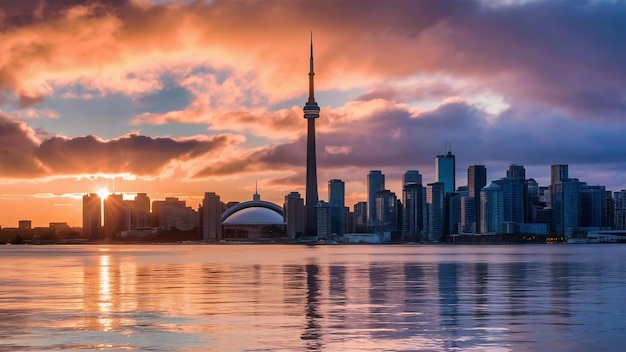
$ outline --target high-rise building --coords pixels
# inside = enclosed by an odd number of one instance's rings
[[[125,230],[124,225],[128,216],[127,217],[128,211],[123,199],[123,195],[114,193],[109,195],[104,201],[104,231],[105,239],[110,240],[116,239],[121,235],[121,231]]]
[[[402,185],[403,187],[409,184],[415,184],[422,185],[422,176],[419,172],[418,170],[408,170],[403,174],[402,179]]]
[[[498,185],[501,191],[503,199],[503,221],[505,222],[524,223],[524,184],[523,180],[508,177],[493,182]],[[507,171],[507,176],[510,174]]]
[[[580,227],[607,227],[607,213],[608,213],[606,197],[606,190],[604,186],[589,186],[583,183],[582,186],[580,196]]]
[[[508,168],[506,172],[506,178],[518,180],[523,182],[526,178],[525,177],[525,170],[524,166],[521,165],[511,164]]]
[[[223,211],[223,204],[220,200],[220,196],[215,194],[214,192],[205,192],[202,208],[203,211],[202,216],[203,238],[204,241],[216,241],[221,239],[222,233],[221,215]]]
[[[344,207],[344,234],[347,233],[355,233],[356,231],[356,225],[355,221],[356,221],[355,213],[350,211],[350,207]]]
[[[469,197],[473,197],[475,202],[474,206],[475,216],[475,221],[476,233],[481,233],[480,223],[481,219],[480,208],[480,191],[486,186],[487,180],[487,171],[484,165],[470,165],[467,172],[468,184],[468,189]]]
[[[556,183],[559,182],[566,181],[568,178],[568,165],[551,165],[551,185]]]
[[[368,227],[373,227],[377,225],[378,221],[376,207],[376,197],[378,192],[385,190],[385,177],[380,170],[371,170],[367,177],[367,189],[368,197],[367,204],[368,208],[367,217],[367,223]]]
[[[339,179],[333,179],[328,182],[328,195],[330,211],[331,233],[338,236],[343,236],[344,232],[345,195],[345,183]]]
[[[168,230],[175,229],[183,231],[188,231],[199,226],[199,214],[190,207],[186,206],[186,202],[174,197],[167,197],[162,201],[153,201],[152,204],[153,211],[156,215],[158,219],[159,228],[163,230]]]
[[[476,218],[475,201],[474,197],[462,196],[461,199],[461,220],[459,232],[465,234],[471,234],[476,233]]]
[[[376,207],[376,218],[377,222],[374,227],[376,233],[381,234],[387,232],[397,231],[398,227],[397,220],[397,198],[395,193],[388,190],[384,190],[376,193],[375,203]]]
[[[131,229],[136,229],[149,228],[151,225],[150,200],[146,193],[138,193],[134,199],[131,204]]]
[[[488,234],[497,234],[503,231],[504,218],[503,209],[503,196],[501,188],[495,183],[491,183],[489,186],[485,187],[481,190],[481,233]]]
[[[446,217],[447,225],[444,231],[444,235],[454,235],[459,233],[459,226],[461,223],[461,217],[462,213],[461,206],[461,201],[462,197],[460,193],[456,192],[446,194]]]
[[[310,52],[309,91],[308,99],[303,109],[304,117],[308,121],[307,132],[307,153],[306,176],[306,191],[305,200],[306,204],[307,223],[305,232],[307,236],[316,236],[318,232],[317,229],[317,220],[318,192],[317,183],[316,160],[315,121],[319,117],[320,109],[314,97],[314,72],[313,49],[312,37],[311,35]]]
[[[425,239],[431,242],[437,242],[441,240],[444,235],[445,221],[445,192],[444,185],[441,181],[427,184],[426,189],[426,198],[427,220],[426,226],[427,231]]]
[[[423,223],[425,203],[425,191],[423,185],[416,183],[404,183],[402,200],[403,210],[403,233],[404,241],[420,242],[423,229]]]
[[[288,237],[292,238],[304,236],[305,230],[305,221],[306,215],[304,203],[304,199],[302,199],[299,192],[292,192],[285,196],[284,211],[284,217],[286,224],[286,233]]]
[[[613,196],[614,202],[614,223],[613,227],[617,230],[626,230],[626,190],[623,190],[614,192]]]
[[[325,239],[330,238],[332,234],[331,231],[331,221],[330,208],[329,203],[322,200],[319,200],[317,208],[317,239]]]
[[[356,202],[353,207],[354,211],[354,215],[355,231],[358,233],[362,233],[366,231],[367,227],[367,213],[368,211],[367,202]]]
[[[435,176],[436,182],[442,182],[444,185],[444,191],[447,193],[451,193],[455,191],[455,156],[449,151],[443,155],[439,155],[435,157]]]
[[[102,239],[101,234],[101,211],[102,207],[101,202],[101,198],[95,193],[83,195],[82,224],[82,236],[91,240],[98,240]]]
[[[569,179],[562,181],[558,181],[550,186],[552,213],[552,227],[553,233],[559,234],[567,236],[569,230],[580,226],[580,197],[582,185],[577,179]]]
[[[539,202],[540,192],[540,188],[537,182],[532,178],[531,178],[524,181],[524,188],[526,191],[524,203],[524,223],[536,223],[536,209],[540,208]]]

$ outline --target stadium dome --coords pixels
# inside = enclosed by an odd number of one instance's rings
[[[260,206],[253,206],[237,210],[237,211],[229,215],[222,223],[224,225],[261,225],[276,224],[280,225],[284,223],[283,215],[271,209]]]
[[[266,240],[284,237],[286,232],[286,224],[283,215],[283,208],[271,202],[261,201],[259,195],[255,194],[252,201],[243,202],[235,205],[229,208],[221,215],[222,227],[222,238],[226,240]]]

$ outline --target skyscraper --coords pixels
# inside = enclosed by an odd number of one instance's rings
[[[220,196],[212,192],[205,192],[202,207],[203,211],[202,215],[203,237],[203,241],[216,241],[221,239],[222,233],[221,215],[223,210],[223,205],[220,200]]]
[[[109,195],[104,201],[104,232],[106,240],[115,240],[121,235],[121,231],[124,230],[124,225],[128,212],[124,203],[123,195],[114,193]]]
[[[469,196],[474,198],[475,226],[476,233],[481,233],[480,224],[481,219],[480,208],[480,193],[482,189],[486,186],[487,178],[487,173],[486,169],[484,165],[470,165],[467,172],[468,182],[468,188]]]
[[[402,204],[403,206],[403,226],[402,230],[405,241],[413,241],[418,242],[422,240],[421,236],[423,229],[424,212],[425,206],[425,193],[424,189],[420,183],[406,183],[403,188]]]
[[[330,213],[331,233],[339,236],[343,236],[344,232],[345,195],[345,183],[339,179],[333,179],[328,182],[328,194]]]
[[[559,182],[566,181],[568,178],[568,165],[551,165],[551,185],[556,183]]]
[[[449,151],[444,155],[439,155],[435,157],[435,176],[436,182],[442,182],[444,185],[444,189],[445,193],[451,193],[455,191],[455,156]]]
[[[488,234],[497,234],[502,232],[504,220],[504,203],[502,189],[495,182],[486,187],[481,190],[481,202],[480,206],[481,220],[481,233]]]
[[[415,184],[422,185],[422,176],[419,172],[418,170],[408,170],[403,174],[402,179],[402,185],[403,187],[409,184]]]
[[[440,240],[444,234],[445,210],[445,196],[444,185],[442,182],[428,183],[426,189],[426,199],[427,221],[425,225],[427,232],[424,239],[433,242],[441,241]]]
[[[87,194],[83,196],[83,219],[82,236],[91,240],[97,240],[101,239],[100,233],[101,225],[101,198],[96,194]]]
[[[305,212],[304,201],[301,197],[299,192],[292,192],[285,196],[284,211],[284,218],[287,225],[286,234],[291,238],[299,237],[304,235],[305,227]]]
[[[304,114],[304,118],[308,120],[307,135],[307,155],[306,178],[306,193],[305,197],[307,222],[305,231],[307,236],[317,236],[317,215],[318,195],[316,165],[315,121],[319,116],[320,109],[314,98],[314,73],[313,50],[312,36],[311,34],[310,53],[309,90],[309,94],[308,99],[303,109]]]
[[[376,197],[377,193],[385,189],[385,177],[380,170],[371,170],[367,177],[367,190],[368,196],[367,205],[368,209],[367,214],[367,226],[370,227],[376,226],[378,224],[378,220],[376,208]]]

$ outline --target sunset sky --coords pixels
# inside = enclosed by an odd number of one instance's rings
[[[444,153],[448,141],[457,160],[457,185],[465,185],[468,164],[485,164],[489,180],[502,178],[509,163],[521,164],[542,186],[549,183],[549,164],[570,164],[570,176],[616,191],[626,187],[626,1],[360,1],[185,1],[141,0],[91,1],[65,0],[2,0],[0,8],[0,226],[15,227],[19,219],[31,219],[34,226],[47,226],[49,221],[81,226],[81,195],[103,188],[131,194],[144,191],[154,200],[175,195],[196,209],[205,191],[214,191],[225,201],[250,201],[257,180],[262,199],[281,204],[289,191],[304,192],[306,122],[301,111],[307,96],[309,39],[312,30],[315,45],[316,99],[322,110],[317,125],[319,199],[327,199],[327,181],[335,177],[346,181],[347,206],[366,199],[366,175],[370,169],[381,169],[387,178],[387,187],[401,196],[400,177],[407,169],[419,169],[426,183],[434,181],[434,156]]]

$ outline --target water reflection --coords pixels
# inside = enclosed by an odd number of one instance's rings
[[[100,258],[98,303],[98,313],[99,311],[98,321],[102,327],[103,332],[111,330],[112,326],[111,312],[112,310],[111,283],[109,262],[110,258],[108,255],[101,255]]]
[[[115,247],[105,252],[94,246],[0,251],[0,297],[0,351],[105,349],[110,350],[208,351],[270,350],[293,351],[378,351],[382,350],[411,351],[497,350],[504,351],[561,350],[573,351],[588,350],[594,346],[605,351],[621,348],[626,327],[626,310],[620,302],[626,293],[626,261],[620,246],[600,247],[442,247],[332,246],[315,248],[270,246],[199,246]],[[614,250],[618,254],[611,256],[605,252]]]
[[[319,313],[319,298],[319,284],[318,279],[319,269],[317,265],[311,264],[306,265],[306,288],[306,325],[304,331],[301,336],[302,340],[307,340],[307,350],[319,351],[322,347],[320,339],[322,335],[320,320],[324,317]]]

